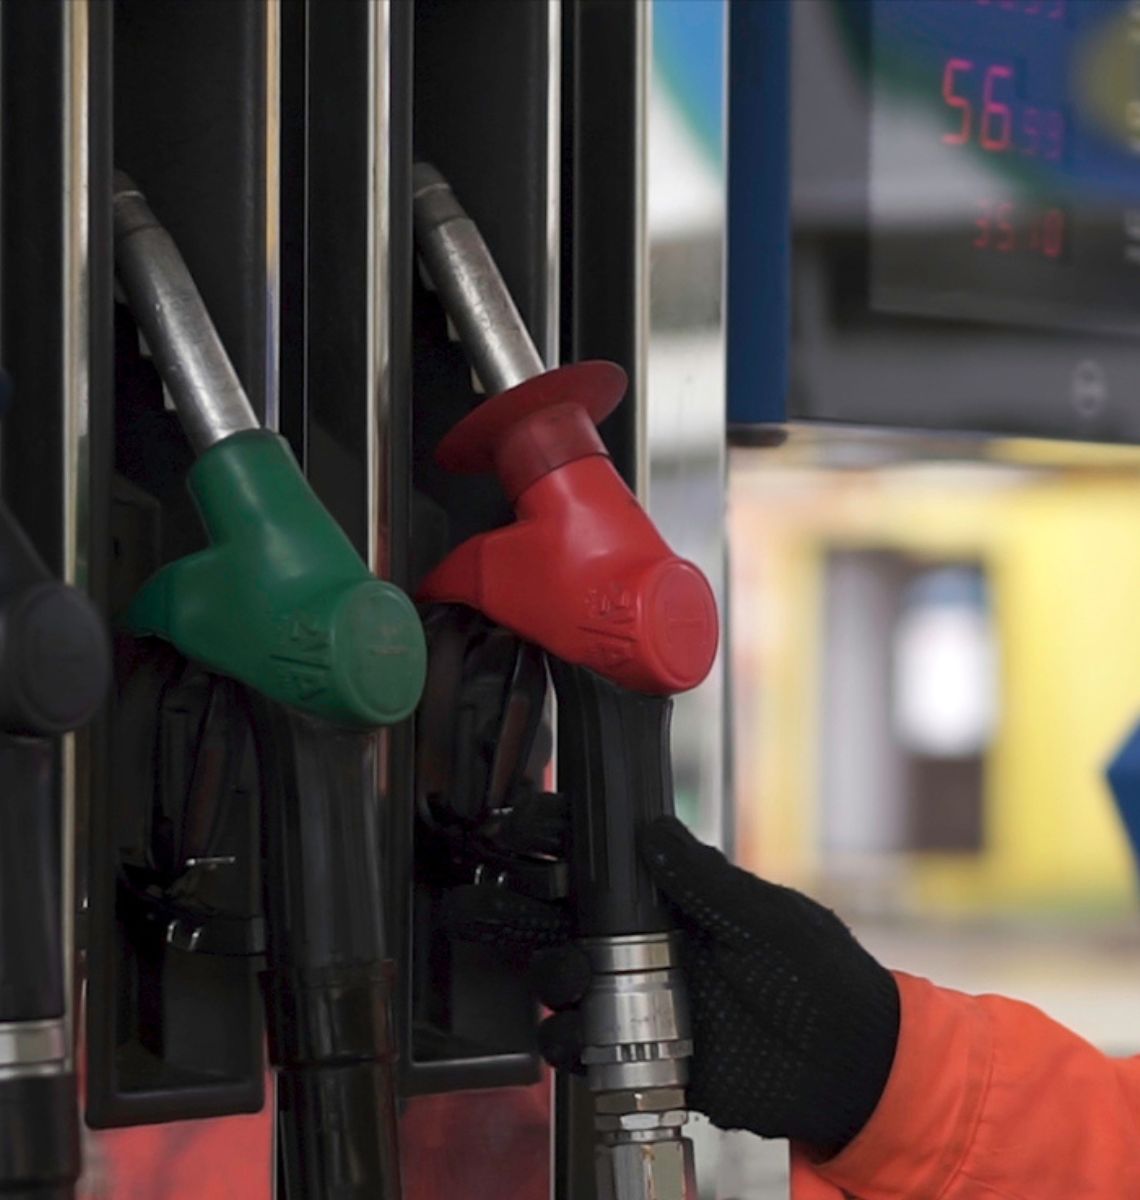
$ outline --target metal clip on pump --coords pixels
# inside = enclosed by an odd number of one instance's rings
[[[384,936],[375,727],[400,721],[415,709],[425,676],[425,645],[415,608],[397,588],[375,578],[309,486],[284,440],[260,427],[179,252],[130,179],[116,175],[114,206],[116,273],[198,459],[188,479],[211,543],[207,549],[164,567],[140,590],[125,618],[133,633],[162,637],[186,656],[251,688],[262,791],[267,967],[263,977],[270,1055],[278,1076],[278,1122],[286,1194],[292,1200],[396,1200],[400,1193],[394,1082],[395,1043],[389,1015],[392,973]]]
[[[110,652],[106,633],[94,608],[81,593],[53,579],[10,512],[0,503],[0,777],[5,781],[0,797],[0,1194],[40,1200],[70,1200],[81,1169],[76,1078],[68,1063],[70,1038],[64,981],[65,946],[62,929],[62,809],[53,738],[87,724],[105,696],[110,682]]]
[[[462,543],[423,583],[420,600],[469,605],[547,651],[558,700],[563,749],[559,759],[559,787],[571,804],[571,891],[577,933],[594,967],[594,983],[583,1004],[587,1043],[583,1056],[594,1100],[599,1194],[607,1200],[697,1200],[690,1142],[683,1135],[691,1039],[686,997],[669,917],[638,857],[635,841],[640,824],[673,808],[669,731],[670,695],[696,686],[710,670],[719,637],[715,599],[699,569],[674,555],[618,475],[594,427],[619,404],[627,378],[617,365],[593,361],[546,371],[481,237],[438,172],[421,163],[415,170],[415,233],[420,256],[487,392],[495,393],[449,433],[436,451],[439,464],[459,472],[495,471],[515,507],[518,522]]]

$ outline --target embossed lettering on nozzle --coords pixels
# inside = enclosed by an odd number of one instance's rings
[[[415,163],[413,170],[413,205],[415,240],[422,262],[465,349],[485,393],[494,396],[544,372],[546,368],[494,260],[476,226],[459,203],[444,177],[431,164]]]
[[[691,1029],[684,982],[679,970],[675,936],[668,933],[583,939],[580,943],[591,961],[593,983],[581,1006],[584,1044],[582,1059],[595,1100],[596,1164],[600,1196],[607,1200],[697,1200],[691,1143],[681,1135],[687,1116],[684,1090],[692,1050]]]
[[[113,206],[116,274],[193,449],[198,454],[236,433],[261,427],[185,263],[172,238],[155,217],[142,193],[126,173],[115,171]]]

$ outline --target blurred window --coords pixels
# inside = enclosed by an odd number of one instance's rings
[[[984,758],[994,737],[999,702],[996,642],[983,570],[977,563],[932,563],[889,550],[837,549],[828,556],[823,671],[822,843],[828,855],[845,858],[914,852],[981,852],[984,848]]]

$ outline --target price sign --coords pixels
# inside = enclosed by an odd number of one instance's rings
[[[872,0],[872,127],[871,196],[872,302],[884,310],[989,321],[1140,332],[1137,214],[1140,209],[1140,2],[1114,0]]]

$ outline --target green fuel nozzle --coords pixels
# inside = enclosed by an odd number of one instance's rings
[[[211,542],[210,548],[167,565],[142,587],[125,616],[132,632],[159,636],[173,643],[184,655],[243,682],[272,699],[341,724],[363,726],[395,723],[415,710],[425,675],[425,645],[418,615],[404,592],[372,576],[348,539],[311,490],[284,439],[261,429],[233,434],[206,451],[190,470],[189,485]]]
[[[414,711],[423,686],[426,658],[423,631],[414,605],[400,589],[375,577],[309,485],[284,439],[260,426],[177,247],[129,178],[116,172],[114,212],[116,274],[198,459],[187,479],[210,541],[209,548],[165,566],[144,585],[126,612],[125,623],[134,634],[161,636],[187,656],[280,702],[340,724],[364,727],[397,722]]]

